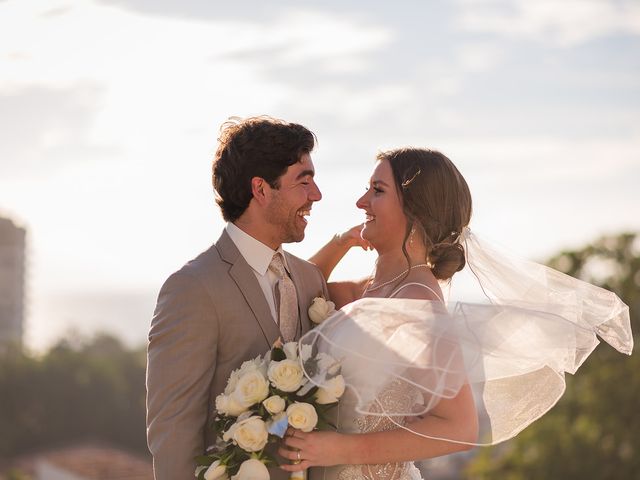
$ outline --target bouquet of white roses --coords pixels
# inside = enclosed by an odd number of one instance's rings
[[[266,450],[267,444],[279,442],[289,426],[307,432],[317,428],[330,426],[325,417],[326,411],[337,402],[344,392],[345,385],[338,361],[326,354],[319,353],[312,358],[311,346],[302,345],[299,349],[297,341],[283,344],[277,344],[266,354],[245,362],[237,369],[232,372],[223,393],[216,398],[216,411],[215,426],[217,434],[216,444],[209,454],[197,457],[196,477],[200,480],[239,480],[252,479],[269,480],[269,475],[266,465],[275,464],[275,460]],[[307,376],[322,378],[324,387],[319,388],[305,376],[302,365],[304,361]]]

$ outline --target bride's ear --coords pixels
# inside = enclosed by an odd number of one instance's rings
[[[270,186],[266,180],[260,177],[253,177],[251,180],[251,189],[253,198],[262,206],[265,205],[270,197]]]

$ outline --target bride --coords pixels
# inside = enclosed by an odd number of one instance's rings
[[[496,443],[513,436],[552,407],[564,391],[564,371],[573,373],[596,345],[595,331],[620,351],[631,353],[632,343],[627,308],[614,295],[536,264],[501,261],[489,248],[483,249],[468,229],[473,204],[467,183],[453,163],[442,153],[424,149],[406,148],[380,153],[366,192],[356,203],[366,213],[366,223],[334,238],[310,259],[327,277],[352,246],[376,249],[378,256],[372,277],[361,281],[328,283],[331,298],[341,310],[300,340],[341,360],[347,389],[336,411],[337,432],[324,431],[305,433],[291,429],[279,454],[295,463],[280,467],[291,472],[322,466],[329,468],[311,470],[312,477],[333,480],[418,480],[421,474],[411,462],[466,450],[475,445]],[[445,306],[439,281],[449,281],[468,261],[484,289],[489,291],[493,306],[469,305]],[[595,302],[567,301],[558,307],[558,297],[564,301],[577,292]]]

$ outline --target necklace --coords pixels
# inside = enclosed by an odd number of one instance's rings
[[[418,264],[413,266],[412,266],[390,280],[384,282],[374,287],[370,286],[365,287],[365,291],[372,291],[377,290],[396,281],[406,274],[411,270],[415,268],[424,267],[430,268],[428,264]]]

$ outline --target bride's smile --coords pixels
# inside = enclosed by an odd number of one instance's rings
[[[395,248],[400,249],[408,226],[402,210],[401,201],[394,183],[393,174],[388,161],[382,160],[377,163],[371,178],[366,193],[355,202],[357,207],[365,211],[365,218],[364,227],[361,234],[379,253]]]

